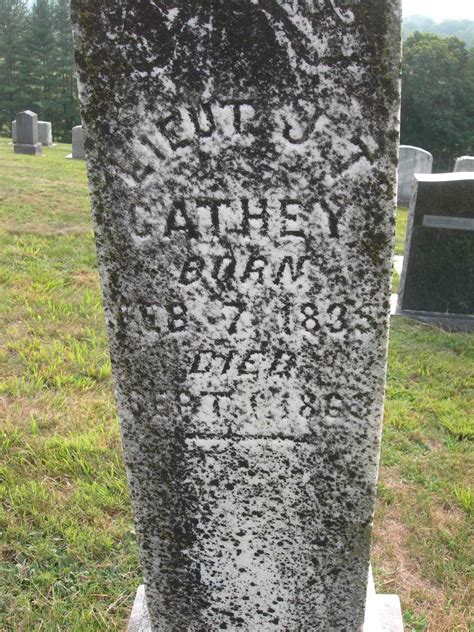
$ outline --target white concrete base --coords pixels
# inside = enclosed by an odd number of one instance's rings
[[[390,315],[394,316],[397,312],[398,298],[398,294],[392,294],[390,300]]]
[[[126,632],[151,632],[151,628],[149,620],[147,607],[145,597],[145,592],[144,585],[140,585],[137,591],[131,615]]]
[[[397,595],[376,595],[371,571],[370,570],[367,596],[366,613],[366,617],[363,632],[404,632],[403,622],[400,601]],[[149,620],[145,597],[144,585],[141,585],[137,591],[130,620],[126,632],[151,632],[151,628]]]
[[[400,275],[402,274],[404,258],[404,256],[399,255],[395,255],[394,258],[394,268],[396,272]]]
[[[366,612],[364,627],[362,632],[404,632],[404,628],[400,601],[398,595],[388,594],[376,594],[375,589],[372,572],[370,568],[369,573],[369,578],[367,591]]]

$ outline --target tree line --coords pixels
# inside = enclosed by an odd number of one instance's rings
[[[35,0],[30,9],[26,0],[0,0],[0,134],[11,134],[11,122],[19,111],[30,109],[37,113],[40,120],[52,121],[54,139],[70,142],[71,130],[74,125],[80,124],[77,91],[77,84],[74,65],[69,0]]]
[[[465,42],[468,48],[474,45],[474,21],[470,20],[444,20],[440,22],[436,22],[431,17],[416,15],[404,19],[403,24],[403,38],[406,39],[416,32],[430,33],[444,37],[448,37],[453,36],[458,38]]]
[[[401,127],[401,144],[418,146],[432,153],[434,158],[434,172],[452,171],[455,159],[463,155],[472,155],[474,151],[474,47],[468,50],[466,44],[456,37],[442,37],[434,34],[416,32],[405,41],[403,50]]]
[[[11,122],[19,111],[26,109],[35,111],[40,119],[51,121],[55,140],[70,142],[71,128],[80,122],[69,9],[69,0],[34,0],[30,9],[26,0],[0,0],[0,134],[9,135],[11,131]],[[456,157],[474,153],[474,47],[469,50],[465,42],[455,37],[442,37],[436,34],[415,32],[404,42],[401,125],[401,143],[418,146],[433,153],[436,171],[451,171]]]

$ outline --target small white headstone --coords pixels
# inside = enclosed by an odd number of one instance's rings
[[[464,156],[457,158],[454,168],[454,172],[474,172],[474,156]]]
[[[38,121],[38,139],[40,143],[44,146],[50,147],[53,143],[52,138],[52,126],[51,122],[43,121]]]
[[[72,128],[72,159],[78,159],[85,160],[84,140],[83,129],[82,125],[79,125]]]
[[[413,189],[415,173],[431,173],[432,170],[433,158],[432,154],[418,147],[402,145],[400,148],[398,178],[398,203],[402,203],[406,204],[410,201]]]

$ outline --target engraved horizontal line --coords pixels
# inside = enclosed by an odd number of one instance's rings
[[[297,437],[293,437],[282,433],[243,435],[231,435],[227,433],[215,434],[217,433],[189,433],[184,435],[186,440],[225,440],[231,442],[239,442],[251,440],[264,441],[288,441],[294,443],[299,443],[314,444],[314,435],[304,435]]]

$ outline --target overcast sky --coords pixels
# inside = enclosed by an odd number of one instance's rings
[[[474,20],[474,0],[403,0],[403,9],[405,17],[416,14],[424,15],[432,18],[438,21],[445,19],[463,19]]]

